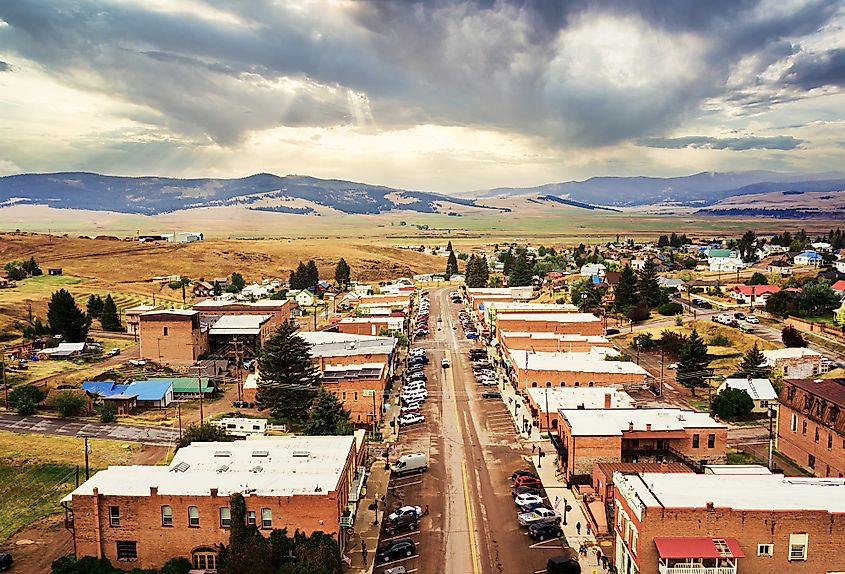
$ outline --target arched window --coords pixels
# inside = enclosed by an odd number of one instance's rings
[[[532,384],[532,388],[536,388],[538,386],[537,382],[533,382]]]
[[[546,383],[546,387],[549,388],[553,385],[552,384],[550,381]]]
[[[217,560],[217,551],[212,548],[202,547],[193,551],[192,556],[192,561],[194,569],[210,572],[216,572]]]
[[[564,387],[566,386],[565,382],[561,381],[560,383],[560,387]]]
[[[590,387],[594,387],[594,382],[592,381],[590,381],[588,385]]]
[[[580,382],[577,381],[574,383],[574,387],[580,387]]]

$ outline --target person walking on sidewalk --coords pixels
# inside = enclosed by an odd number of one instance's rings
[[[602,568],[605,570],[609,569],[608,568],[608,558],[607,556],[603,554],[601,558]]]
[[[591,536],[592,530],[591,523],[588,522],[586,525],[586,534],[587,536]]]
[[[578,535],[580,536],[581,530],[581,524],[579,520],[576,524],[576,528],[577,534]]]
[[[603,555],[603,554],[600,548],[596,547],[596,564],[598,567],[601,563],[601,559]]]
[[[362,552],[362,556],[364,564],[365,566],[367,562],[367,548],[366,541],[362,540],[362,546],[361,544]]]
[[[533,455],[536,451],[536,444],[532,444],[532,453]]]

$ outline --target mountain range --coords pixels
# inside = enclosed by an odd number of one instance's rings
[[[765,171],[705,172],[683,177],[595,177],[582,181],[571,181],[524,188],[500,188],[449,195],[423,191],[415,191],[341,180],[295,175],[280,176],[264,173],[233,179],[210,178],[184,179],[151,176],[145,177],[124,177],[82,172],[13,175],[0,177],[0,208],[16,204],[44,205],[60,208],[153,215],[194,208],[242,205],[251,209],[293,214],[309,214],[319,207],[330,208],[346,214],[377,214],[401,209],[425,213],[454,213],[455,209],[476,208],[504,211],[511,210],[494,204],[506,198],[511,206],[522,196],[534,203],[551,201],[580,209],[612,208],[661,204],[702,207],[711,206],[729,197],[777,192],[829,192],[845,190],[845,174],[840,172],[800,174]]]

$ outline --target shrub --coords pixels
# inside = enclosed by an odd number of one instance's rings
[[[42,401],[46,395],[40,388],[30,385],[22,385],[13,389],[9,394],[9,403],[12,405],[17,406],[20,401],[27,400],[29,401],[34,405]]]
[[[675,315],[674,319],[675,325],[679,327],[683,325],[683,316],[679,314]]]
[[[641,350],[648,350],[653,348],[657,345],[650,333],[641,333],[633,338],[633,345]]]
[[[661,334],[660,338],[657,342],[658,346],[667,353],[677,356],[679,353],[682,346],[686,341],[686,337],[682,334],[667,330],[664,330]]]
[[[721,418],[728,420],[746,416],[750,414],[754,406],[753,401],[746,391],[742,389],[733,389],[728,387],[721,392],[712,399],[712,411]]]
[[[673,302],[669,302],[661,305],[657,308],[658,313],[664,316],[680,315],[683,311],[683,306],[679,303]]]
[[[782,329],[782,341],[786,347],[806,347],[807,343],[802,334],[795,327],[788,325]]]
[[[726,347],[731,346],[731,343],[727,336],[720,334],[712,336],[709,342],[709,345],[714,346]]]
[[[37,409],[36,405],[30,398],[26,397],[19,400],[15,406],[17,414],[23,416],[28,416],[36,413]]]
[[[115,422],[116,418],[116,412],[113,406],[109,404],[105,404],[100,413],[100,422],[105,423],[110,423]]]
[[[650,313],[648,309],[643,305],[639,304],[633,306],[628,310],[627,314],[627,318],[633,322],[638,323],[647,319],[650,317]]]
[[[58,393],[52,400],[53,404],[61,417],[70,417],[79,416],[84,410],[87,404],[85,397],[79,394],[65,390]]]

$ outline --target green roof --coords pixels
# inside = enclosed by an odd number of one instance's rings
[[[196,377],[177,377],[169,378],[161,377],[159,378],[152,378],[148,380],[167,380],[172,381],[173,389],[173,394],[181,394],[198,393],[198,383]],[[200,384],[202,384],[202,392],[205,394],[209,394],[213,392],[214,388],[209,378],[200,378]]]
[[[731,257],[732,253],[730,249],[711,249],[709,252],[708,257],[712,258],[715,257],[719,257],[724,258]]]

